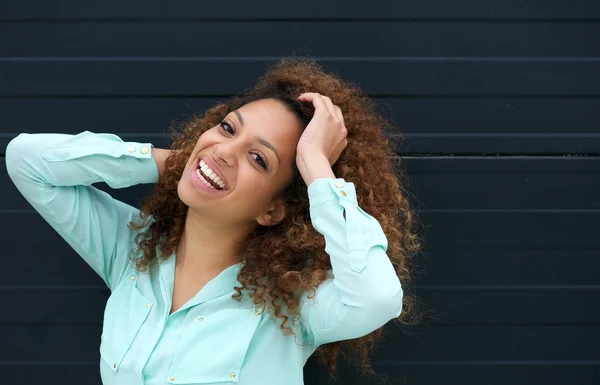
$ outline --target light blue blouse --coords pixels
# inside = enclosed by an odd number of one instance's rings
[[[42,216],[100,276],[112,291],[106,305],[100,348],[100,368],[103,384],[110,385],[222,384],[237,383],[244,385],[303,385],[303,367],[310,355],[322,344],[365,336],[401,314],[403,294],[401,284],[386,253],[387,240],[378,222],[358,207],[354,185],[341,179],[322,178],[314,181],[308,188],[312,226],[324,236],[333,269],[329,279],[320,285],[314,297],[301,296],[300,322],[291,335],[285,336],[269,314],[258,311],[247,297],[240,302],[231,298],[241,264],[230,266],[209,282],[181,308],[169,315],[173,291],[175,255],[144,273],[138,272],[130,260],[130,252],[136,233],[126,225],[137,217],[139,210],[90,185],[103,181],[113,188],[125,188],[136,184],[157,182],[159,176],[149,143],[125,142],[114,134],[97,134],[86,131],[77,135],[55,134],[21,134],[10,142],[6,151],[6,162],[9,175],[20,192]]]

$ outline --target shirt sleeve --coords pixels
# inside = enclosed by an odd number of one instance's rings
[[[387,254],[387,239],[378,221],[358,207],[354,185],[341,179],[323,178],[315,180],[308,188],[311,221],[316,230],[324,236],[326,244],[325,250],[330,257],[332,268],[332,277],[319,285],[314,295],[304,294],[300,301],[300,314],[308,342],[316,347],[320,345],[336,341],[359,338],[379,328],[392,319],[397,317],[401,314],[403,292],[399,278]]]
[[[113,188],[123,188],[137,184],[158,182],[158,169],[151,153],[152,145],[148,143],[124,142],[114,134],[97,134],[86,131],[77,135],[57,134],[22,134],[11,140],[6,150],[6,165],[8,173],[18,190],[33,207],[68,243],[93,269],[113,291],[130,264],[130,249],[134,235],[127,225],[139,214],[139,210],[113,198],[109,194],[90,185],[97,182],[104,182]]]

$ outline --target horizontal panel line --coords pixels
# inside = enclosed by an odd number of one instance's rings
[[[143,133],[137,132],[123,132],[119,131],[118,134],[120,136],[127,136],[150,137],[155,137],[160,138],[164,137],[169,138],[170,134],[167,132],[154,132],[150,133],[142,132]],[[17,132],[10,133],[4,132],[6,133],[0,133],[0,138],[12,138],[21,131],[15,131]],[[105,130],[96,130],[92,132],[101,133],[111,133]],[[31,133],[35,133],[32,130]]]
[[[583,214],[592,213],[600,213],[600,209],[420,209],[419,212],[424,213],[579,213]]]
[[[5,327],[18,327],[22,326],[33,327],[41,327],[45,328],[50,327],[93,327],[98,326],[103,324],[102,317],[100,315],[96,321],[88,322],[63,322],[65,321],[54,322],[50,321],[46,322],[39,322],[41,321],[33,322],[4,322],[0,321],[0,328]]]
[[[600,159],[600,151],[593,153],[536,153],[526,154],[504,153],[490,152],[492,153],[476,153],[460,152],[454,151],[450,153],[421,153],[401,150],[397,158],[409,160],[421,159],[446,160],[529,160],[527,161],[547,160],[576,161],[574,160],[589,161],[594,161]],[[163,133],[155,135],[164,139],[170,139],[169,133]],[[123,138],[127,135],[135,135],[140,137],[140,134],[123,134]],[[0,153],[0,159],[4,159],[4,153]],[[2,137],[9,138],[13,137],[9,135]],[[401,155],[403,154],[411,154],[409,155]]]
[[[595,138],[600,138],[600,133],[562,133],[558,134],[554,133],[496,133],[407,133],[385,132],[382,134],[389,137],[434,138],[516,138],[523,139],[521,138],[543,139],[547,138],[558,139],[580,138],[584,139]],[[162,136],[169,134],[166,132],[129,132],[119,131],[119,135],[156,136]],[[13,134],[9,132],[0,132],[0,137],[9,137]]]
[[[529,95],[517,94],[480,94],[476,95],[462,94],[397,94],[375,93],[366,93],[376,101],[380,99],[410,99],[475,100],[520,99],[541,99],[546,100],[563,99],[567,100],[594,99],[600,99],[600,95],[552,94],[533,94]],[[54,94],[50,95],[36,94],[8,94],[0,95],[0,100],[11,99],[37,99],[41,100],[52,99],[125,99],[131,100],[142,99],[200,99],[205,98],[226,99],[235,96],[234,94],[158,94],[154,95],[142,94],[128,94]]]
[[[7,366],[16,365],[36,365],[51,366],[58,365],[62,366],[66,365],[70,366],[71,365],[99,365],[99,361],[60,361],[38,360],[17,360],[19,361],[13,360],[0,360],[0,365],[9,365]]]
[[[589,290],[600,290],[600,284],[583,285],[569,284],[563,285],[417,285],[417,290],[562,290],[566,289]]]
[[[80,290],[109,290],[107,286],[89,285],[1,285],[0,290],[71,290],[75,291]]]
[[[370,17],[366,16],[360,17],[341,17],[337,18],[325,17],[315,17],[307,18],[297,17],[293,18],[287,17],[250,17],[246,18],[216,17],[122,17],[82,17],[49,18],[44,17],[0,18],[0,23],[37,23],[42,22],[71,23],[96,22],[109,23],[156,23],[203,22],[209,23],[236,22],[264,22],[281,23],[285,22],[318,23],[328,22],[333,23],[344,23],[351,22],[374,23],[416,22],[433,23],[446,23],[450,22],[469,23],[547,23],[551,22],[562,23],[594,23],[599,22],[600,18],[526,18],[517,18],[500,17],[496,18],[480,17],[458,18],[460,17],[436,18],[408,17]]]
[[[600,149],[598,152],[584,153],[549,153],[545,152],[525,154],[521,153],[500,153],[495,151],[487,153],[482,153],[481,151],[473,152],[457,151],[428,153],[410,152],[410,157],[414,158],[453,159],[451,158],[470,159],[513,159],[511,158],[523,159],[538,158],[547,160],[552,159],[594,159],[600,157]]]
[[[511,139],[515,138],[522,139],[528,138],[535,139],[567,139],[578,138],[585,139],[596,138],[600,139],[600,133],[562,133],[558,134],[554,133],[493,133],[407,133],[385,132],[382,135],[394,138],[437,138],[441,139],[454,138],[506,138]],[[169,132],[125,132],[119,131],[119,135],[130,135],[150,137],[157,137],[168,136]],[[1,132],[0,138],[11,137],[14,133],[6,132]]]
[[[496,154],[484,155],[465,154],[455,155],[451,154],[425,153],[421,154],[415,153],[411,153],[411,155],[398,155],[391,158],[392,159],[417,160],[475,160],[498,161],[517,160],[538,161],[536,160],[544,161],[553,160],[557,161],[582,162],[596,162],[600,156],[596,155],[576,154],[540,154],[536,153],[532,154]],[[6,154],[0,153],[0,159],[4,159],[5,155]]]
[[[214,95],[210,94],[194,95],[175,94],[163,95],[138,95],[134,94],[120,95],[105,94],[97,95],[85,95],[81,94],[69,95],[56,94],[52,95],[0,95],[0,100],[25,99],[53,100],[60,99],[82,99],[84,100],[95,99],[99,100],[104,99],[116,99],[129,100],[146,99],[150,100],[157,99],[173,100],[182,99],[225,99],[237,96],[232,94]]]
[[[484,365],[546,365],[566,365],[570,366],[593,365],[593,366],[600,365],[600,360],[526,360],[512,361],[508,360],[466,361],[411,361],[389,360],[377,360],[372,363],[376,365],[402,365],[406,366],[415,365],[423,365],[427,366],[434,365],[467,365],[471,366],[475,365],[479,366]],[[99,361],[61,361],[39,360],[1,360],[0,365],[35,365],[46,366],[97,365]]]
[[[490,57],[476,56],[470,57],[466,56],[460,57],[430,57],[426,56],[420,57],[398,56],[373,56],[369,57],[361,56],[310,56],[309,59],[313,59],[324,62],[331,61],[379,62],[494,62],[585,62],[600,63],[600,57]],[[115,56],[107,57],[97,57],[88,56],[84,57],[0,57],[0,63],[7,62],[236,62],[275,61],[279,60],[283,56],[226,56],[184,57],[165,56],[151,57],[119,57]]]
[[[448,328],[481,327],[497,327],[514,328],[518,327],[529,328],[533,328],[537,327],[542,328],[580,328],[587,328],[591,327],[596,328],[600,328],[600,322],[591,323],[589,322],[548,322],[544,323],[540,322],[518,322],[520,323],[512,322],[501,323],[497,322],[458,322],[452,323],[434,322],[438,317],[441,321],[449,313],[447,312],[439,315],[431,316],[424,316],[424,321],[421,323],[429,329],[441,327]],[[423,331],[415,331],[415,334],[421,334]],[[407,333],[411,334],[411,329],[407,329]]]
[[[568,214],[596,214],[600,213],[600,209],[415,209],[419,213],[475,213],[505,213],[509,214],[520,213],[545,213]],[[33,209],[0,209],[0,214],[25,214],[27,215],[38,212]],[[0,156],[0,160],[4,159]]]
[[[555,139],[567,139],[578,138],[585,139],[596,138],[600,139],[600,133],[562,133],[558,134],[552,133],[533,133],[529,134],[517,133],[406,133],[384,132],[383,135],[394,138],[398,137],[413,138],[438,138],[442,139],[451,138],[510,138],[508,139],[516,138],[521,139],[525,138],[538,139],[544,139],[548,138]],[[119,135],[131,135],[151,137],[157,137],[168,136],[169,132],[125,132],[119,131]],[[12,133],[6,132],[2,132],[0,137],[11,137]]]
[[[550,329],[557,328],[563,329],[570,328],[572,329],[579,328],[583,329],[600,327],[600,322],[565,322],[561,321],[551,322],[472,322],[443,322],[444,318],[451,313],[447,312],[440,312],[440,314],[430,315],[425,315],[421,323],[417,325],[404,329],[409,334],[422,334],[426,330],[437,328],[446,328],[450,329],[461,328],[538,328]],[[49,321],[37,320],[32,322],[28,321],[0,321],[0,328],[5,327],[25,326],[38,327],[46,327],[50,326],[57,327],[69,326],[76,327],[81,326],[86,327],[99,325],[103,324],[101,316],[94,320],[84,322],[77,321],[47,320]],[[36,314],[35,318],[42,318],[44,315],[38,316]],[[426,327],[426,329],[417,329],[420,327]]]
[[[538,245],[532,246],[528,245],[508,246],[501,246],[497,244],[483,245],[484,249],[481,244],[463,244],[447,243],[442,241],[435,245],[435,250],[440,250],[444,252],[451,251],[453,256],[459,253],[465,253],[472,254],[475,252],[479,253],[494,252],[505,252],[509,253],[520,252],[555,252],[559,251],[564,252],[593,251],[599,251],[600,256],[600,246],[582,246],[578,244],[574,244],[567,246],[556,245],[548,246]],[[440,251],[437,251],[436,254],[440,254]],[[578,256],[573,255],[573,259]]]
[[[540,139],[550,138],[554,139],[585,138],[600,138],[600,133],[414,133],[396,134],[394,133],[390,136],[401,136],[417,138],[497,138],[529,138]]]
[[[507,366],[512,365],[516,365],[520,366],[527,365],[565,365],[572,366],[591,365],[595,366],[600,365],[600,360],[517,360],[488,360],[466,361],[410,361],[382,360],[380,361],[373,361],[373,364],[378,365],[400,365],[404,366],[419,365],[431,366],[436,365],[444,366],[465,365],[471,366],[492,365],[503,365]]]
[[[572,328],[600,328],[600,322],[594,323],[562,322],[546,323],[534,322],[530,323],[526,322],[515,323],[479,322],[457,322],[453,323],[435,322],[436,317],[443,320],[446,314],[441,314],[433,317],[425,316],[420,325],[426,327],[426,330],[446,328],[448,329],[463,328],[515,328],[557,328],[561,329]],[[94,327],[102,325],[103,321],[101,315],[95,321],[83,322],[50,321],[42,322],[44,321],[31,322],[27,321],[19,322],[4,322],[0,321],[0,329],[4,327],[23,327],[21,326],[46,328],[50,327]],[[410,329],[403,329],[409,335],[419,335],[424,333],[424,330]]]
[[[565,284],[563,285],[417,285],[417,290],[560,290],[569,289],[600,290],[600,284],[581,285],[573,284]],[[74,291],[81,290],[109,290],[106,286],[92,285],[1,285],[0,290],[70,290]]]
[[[588,156],[581,154],[504,154],[474,155],[476,154],[470,155],[459,154],[461,155],[425,153],[419,154],[418,153],[400,157],[403,159],[410,160],[422,159],[441,160],[448,160],[452,159],[457,160],[494,160],[498,161],[511,160],[528,160],[532,161],[539,160],[584,161],[597,161],[598,155]]]

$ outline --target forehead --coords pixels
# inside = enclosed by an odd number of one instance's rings
[[[293,126],[293,128],[299,128],[299,124],[295,115],[285,106],[283,102],[273,99],[264,99],[245,104],[237,110],[242,113],[244,119],[244,123],[248,123],[254,126],[271,126],[276,127],[289,126]]]
[[[238,110],[243,120],[243,128],[249,134],[259,136],[269,141],[280,150],[279,146],[287,146],[296,144],[301,134],[301,125],[297,117],[280,101],[272,99],[265,99],[249,103],[239,108]]]

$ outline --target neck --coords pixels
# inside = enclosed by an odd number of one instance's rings
[[[189,208],[185,221],[184,230],[177,248],[177,265],[181,268],[193,270],[199,269],[204,270],[216,270],[220,271],[241,261],[241,254],[243,242],[253,229],[251,225],[243,226],[235,226],[219,223],[202,216]]]

